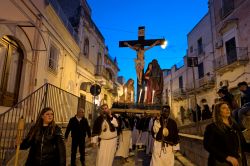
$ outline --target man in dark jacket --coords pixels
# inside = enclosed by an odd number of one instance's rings
[[[241,108],[234,111],[233,114],[234,117],[237,121],[240,126],[242,131],[246,131],[247,130],[244,126],[242,122],[244,117],[244,115],[246,115],[249,111],[250,113],[250,86],[249,88],[247,82],[243,81],[243,82],[238,83],[238,87],[242,94],[241,97]]]
[[[233,111],[239,108],[238,107],[238,106],[233,95],[229,92],[227,87],[223,86],[225,87],[221,87],[218,91],[217,94],[218,94],[220,98],[219,97],[219,101],[222,101],[227,102],[232,112]]]
[[[78,109],[76,116],[72,117],[69,122],[65,133],[65,140],[67,141],[68,136],[71,131],[72,142],[71,151],[71,166],[75,166],[75,164],[77,148],[79,145],[80,159],[82,165],[85,165],[85,142],[86,132],[88,136],[88,138],[91,138],[91,133],[89,125],[87,120],[84,116],[84,109],[80,108],[81,109]]]

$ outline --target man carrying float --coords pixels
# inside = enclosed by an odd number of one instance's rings
[[[153,128],[152,133],[155,140],[154,143],[153,152],[151,160],[150,166],[174,166],[174,153],[178,150],[180,149],[179,143],[179,139],[177,125],[175,121],[169,117],[170,113],[170,107],[168,106],[163,106],[161,113],[161,116],[155,119],[153,123]]]

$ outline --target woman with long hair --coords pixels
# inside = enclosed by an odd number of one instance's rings
[[[35,124],[30,130],[28,134],[21,144],[20,149],[24,150],[30,148],[29,154],[25,165],[28,166],[65,166],[66,164],[66,153],[63,135],[60,127],[55,124],[54,117],[54,112],[52,108],[48,107],[42,109]]]
[[[247,166],[246,155],[243,153],[247,151],[250,152],[250,144],[246,143],[245,139],[239,127],[235,121],[231,116],[231,112],[227,103],[222,101],[216,104],[214,108],[213,115],[213,122],[206,127],[204,135],[204,147],[209,153],[208,166]]]

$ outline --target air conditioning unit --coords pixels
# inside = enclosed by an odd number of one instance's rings
[[[218,49],[222,47],[223,45],[223,40],[222,39],[218,39],[215,44],[215,48]]]
[[[229,85],[229,81],[227,80],[222,80],[222,82],[221,80],[219,84],[220,86],[221,87],[228,87]]]

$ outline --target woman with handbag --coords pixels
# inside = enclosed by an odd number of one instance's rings
[[[250,144],[246,143],[245,139],[239,127],[235,121],[231,116],[231,112],[227,103],[222,101],[216,104],[213,114],[213,118],[214,122],[208,125],[205,130],[204,137],[204,147],[209,153],[208,162],[208,166],[247,166],[246,156],[245,156],[244,152],[250,152]]]
[[[59,126],[56,125],[54,119],[54,113],[51,107],[45,107],[41,112],[37,120],[35,125],[31,128],[28,134],[21,144],[20,149],[24,150],[30,148],[28,157],[25,165],[28,166],[66,166],[66,153],[64,141],[62,132]]]

